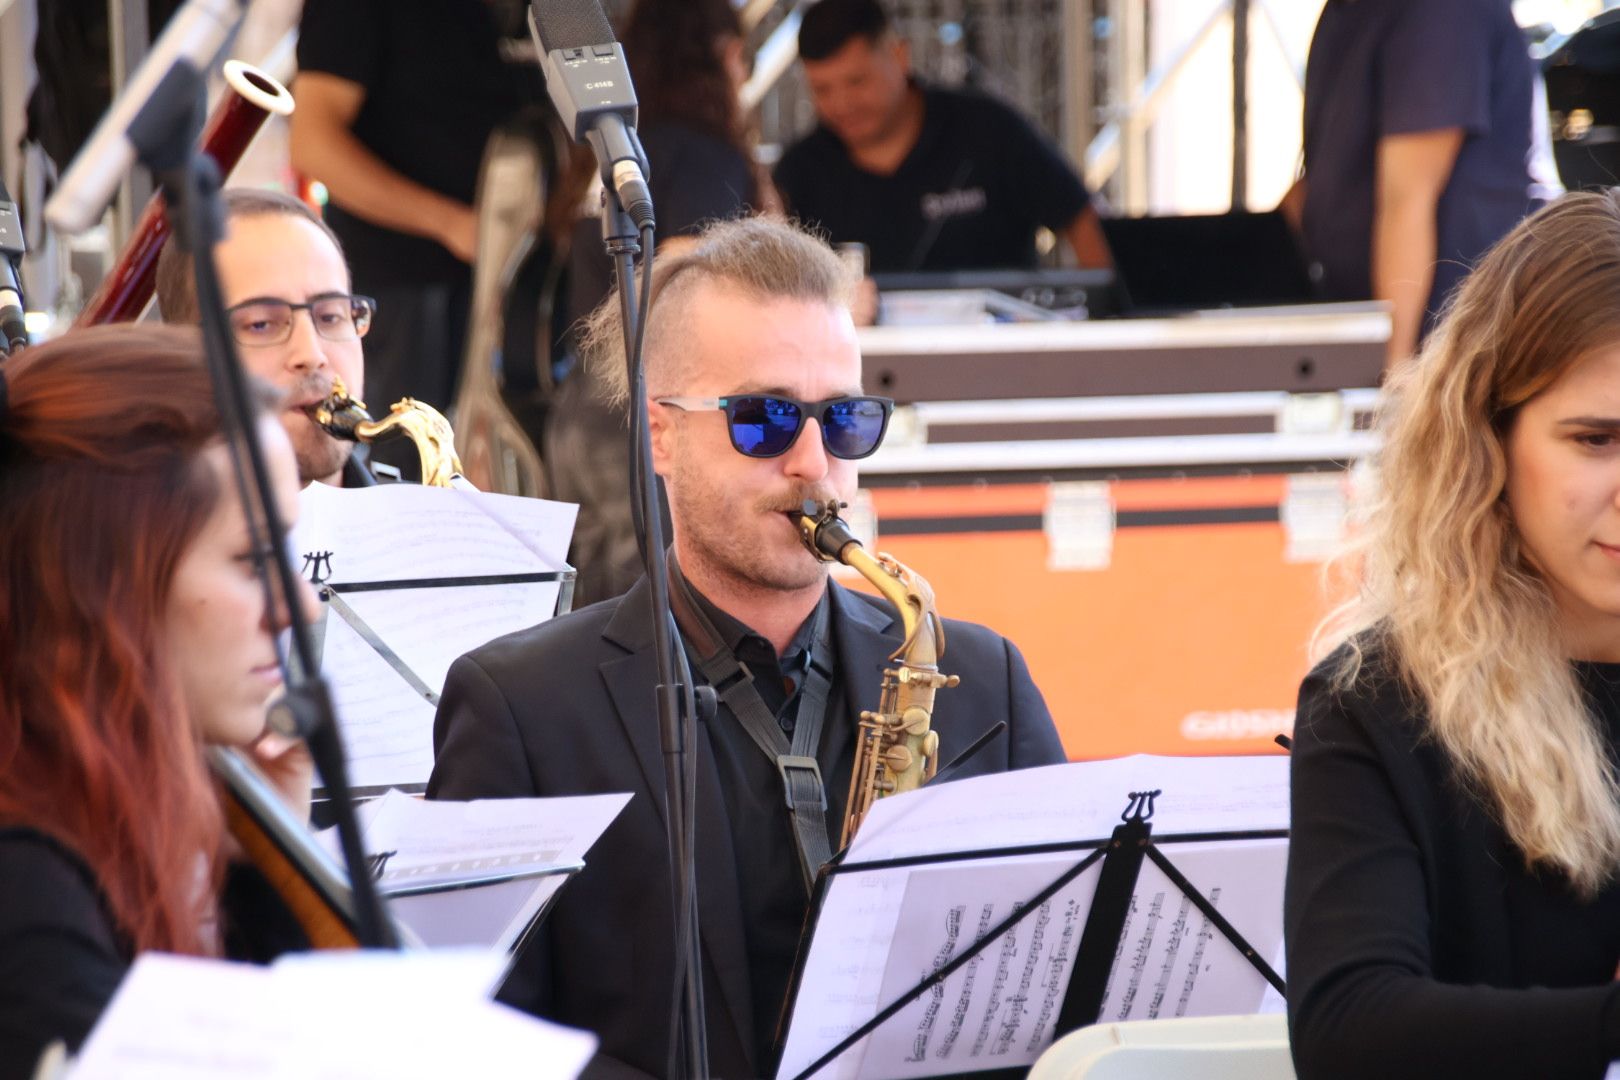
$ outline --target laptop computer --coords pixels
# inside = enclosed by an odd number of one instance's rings
[[[1306,303],[1317,300],[1308,266],[1290,225],[1278,211],[1221,214],[1099,219],[1115,263],[1118,297],[1124,314],[1134,316],[1173,314],[1199,310]]]

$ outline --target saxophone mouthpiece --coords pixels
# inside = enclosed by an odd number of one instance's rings
[[[813,499],[805,500],[801,509],[800,526],[800,538],[809,550],[824,562],[845,562],[844,553],[850,545],[861,546],[848,527],[837,513],[847,505],[834,498],[823,503]]]
[[[367,411],[364,403],[350,396],[341,379],[334,379],[331,392],[328,397],[312,406],[307,410],[312,420],[331,436],[350,441],[361,441],[358,429],[361,424],[371,422],[373,418]]]

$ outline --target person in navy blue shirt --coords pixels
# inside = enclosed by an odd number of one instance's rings
[[[1284,204],[1301,212],[1305,253],[1320,269],[1319,291],[1327,300],[1380,299],[1392,304],[1393,327],[1387,355],[1391,364],[1412,355],[1451,291],[1481,255],[1531,209],[1529,161],[1532,125],[1533,71],[1526,42],[1513,19],[1508,0],[1327,0],[1313,36],[1307,68],[1303,130],[1304,176]]]
[[[789,212],[825,230],[833,243],[865,243],[873,272],[1034,267],[1037,263],[1036,232],[1043,226],[1066,238],[1083,266],[1104,267],[1112,263],[1085,186],[1058,149],[1012,109],[986,96],[919,84],[910,75],[908,45],[894,33],[879,0],[821,0],[804,14],[798,45],[819,125],[786,151],[773,175]]]

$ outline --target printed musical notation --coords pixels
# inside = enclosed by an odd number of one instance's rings
[[[1094,871],[1082,875],[974,954],[966,964],[870,1036],[864,1059],[885,1062],[881,1072],[897,1077],[934,1075],[942,1071],[979,1070],[1031,1064],[1050,1041],[1097,879]],[[1069,867],[1074,859],[1032,861],[993,860],[912,872],[900,910],[893,947],[877,998],[892,1001],[977,942]],[[930,959],[925,967],[915,964],[920,955]]]
[[[1287,840],[1278,838],[1177,841],[1176,834],[1253,833],[1287,828],[1287,763],[1285,759],[1169,759],[1140,756],[970,779],[878,802],[845,860],[846,874],[835,875],[818,909],[777,1076],[794,1078],[931,975],[972,949],[973,956],[819,1071],[818,1078],[917,1077],[1031,1065],[1050,1044],[1062,1013],[1101,870],[1096,865],[1081,873],[991,941],[983,939],[1084,857],[1085,851],[964,860],[952,854],[1087,840],[1103,842],[1118,824],[1124,791],[1163,789],[1152,824],[1159,849],[1274,968],[1281,949],[1281,894]],[[1108,980],[1102,1017],[1109,1020],[1265,1011],[1279,998],[1260,974],[1150,860],[1143,862]]]
[[[556,612],[576,508],[568,504],[450,489],[401,484],[342,490],[315,483],[301,495],[301,518],[292,538],[305,578],[325,589],[337,590],[343,605],[328,604],[320,634],[324,643],[322,662],[350,760],[351,780],[357,790],[370,792],[398,786],[421,791],[432,769],[431,729],[435,705],[422,692],[440,693],[450,665],[461,655],[501,635],[542,623]],[[551,580],[509,581],[526,574]]]
[[[1143,865],[1103,1000],[1100,1019],[1110,1022],[1262,1011],[1270,984],[1152,862]],[[1186,844],[1168,843],[1160,847],[1176,866],[1226,918],[1241,929],[1247,941],[1269,959],[1281,943],[1281,884],[1286,861],[1286,841],[1268,839]]]

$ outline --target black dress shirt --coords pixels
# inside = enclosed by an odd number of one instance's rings
[[[723,702],[714,720],[705,729],[718,769],[723,800],[730,822],[736,859],[755,1018],[756,1061],[768,1062],[809,904],[780,773]],[[830,603],[825,594],[779,658],[770,642],[705,599],[693,588],[697,602],[733,655],[749,669],[762,699],[791,740],[805,672],[814,649],[813,630],[819,611]],[[816,758],[828,791],[827,820],[831,850],[837,850],[849,773],[853,765],[852,719],[843,707],[835,674]]]

